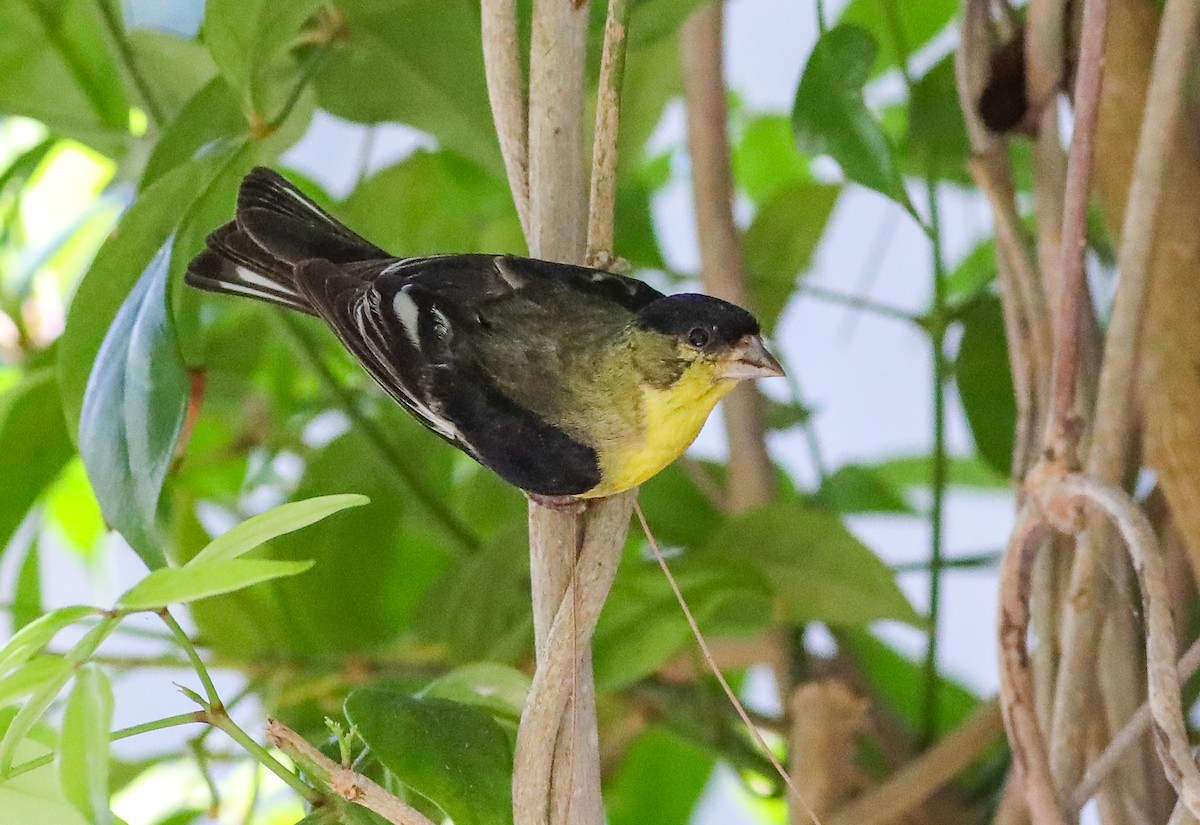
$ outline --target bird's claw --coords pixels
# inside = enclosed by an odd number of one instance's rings
[[[628,276],[632,273],[634,268],[631,262],[623,257],[616,256],[610,251],[599,251],[591,254],[587,262],[592,268],[605,271],[624,276]]]

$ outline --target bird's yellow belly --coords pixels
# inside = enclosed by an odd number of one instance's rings
[[[580,498],[592,498],[614,494],[637,486],[654,476],[682,454],[696,438],[717,401],[735,385],[734,381],[719,380],[715,382],[708,375],[685,378],[667,390],[643,389],[643,406],[644,426],[638,435],[598,449],[602,480],[598,486],[582,494]]]

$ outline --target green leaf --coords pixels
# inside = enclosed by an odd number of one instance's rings
[[[55,825],[86,825],[77,811],[64,797],[55,766],[49,764],[0,783],[0,825],[41,825],[45,823]],[[56,738],[48,728],[40,724],[31,729],[28,736],[15,749],[15,763],[21,763],[43,757],[51,753],[56,745]],[[0,731],[5,731],[13,721],[13,710],[0,711]]]
[[[773,328],[793,292],[797,276],[810,267],[814,251],[821,238],[840,191],[841,187],[811,182],[799,182],[777,192],[762,204],[745,234],[744,243],[749,302],[766,330]]]
[[[609,690],[627,686],[652,673],[694,642],[693,634],[659,565],[628,558],[619,571],[593,639],[595,680],[600,689]],[[771,588],[759,571],[710,554],[687,554],[671,563],[671,569],[703,633],[709,636],[749,635],[763,630],[772,623]]]
[[[129,107],[118,69],[115,51],[104,33],[106,29],[98,4],[90,0],[10,0],[0,4],[0,76],[0,112],[39,119],[56,133],[76,137],[110,153],[121,146],[128,133]]]
[[[849,464],[842,467],[826,478],[818,493],[819,500],[835,512],[851,513],[870,512],[913,513],[912,509],[897,492],[896,488],[872,468],[860,465]]]
[[[888,19],[893,13],[903,38],[903,42],[910,55],[919,52],[927,42],[946,28],[954,18],[959,7],[957,0],[924,0],[918,3],[905,3],[892,0],[851,0],[839,18],[839,24],[856,24],[870,30],[882,45],[871,69],[873,77],[900,63],[900,56],[896,50],[894,23]]]
[[[79,429],[80,454],[108,525],[120,532],[149,568],[164,566],[163,540],[158,522],[158,502],[183,423],[189,397],[189,383],[168,318],[166,296],[169,248],[164,247],[142,276],[119,311],[100,348],[84,396]]]
[[[11,617],[13,633],[29,624],[43,614],[40,566],[39,537],[33,536],[30,541],[20,566],[14,591]]]
[[[419,696],[423,698],[439,698],[484,709],[500,720],[514,724],[518,722],[524,707],[531,680],[528,675],[510,666],[487,662],[479,662],[460,667],[429,683]]]
[[[7,546],[14,533],[43,491],[55,479],[74,452],[63,417],[53,369],[43,368],[29,374],[15,387],[0,395],[0,454],[9,470],[0,484],[0,553]]]
[[[606,790],[607,813],[609,825],[687,825],[711,774],[714,760],[701,749],[663,730],[650,728],[639,735],[629,749],[617,773]]]
[[[521,252],[521,248],[508,250],[489,248],[487,244],[497,224],[506,224],[514,241],[520,237],[519,225],[507,186],[503,180],[467,158],[448,152],[418,151],[406,159],[377,173],[359,185],[344,203],[340,212],[345,221],[361,234],[393,254],[402,256],[443,252]]]
[[[973,181],[967,171],[967,162],[971,151],[965,125],[958,102],[953,51],[927,71],[914,85],[908,107],[908,129],[905,142],[906,153],[914,167],[913,171],[921,177],[932,173],[969,186]]]
[[[788,499],[730,519],[709,543],[704,552],[753,567],[765,577],[785,606],[790,621],[819,621],[836,625],[862,625],[879,619],[894,619],[920,626],[923,622],[896,584],[893,571],[845,528],[838,517]]]
[[[870,32],[856,26],[839,25],[824,34],[813,49],[797,90],[792,116],[792,122],[797,144],[802,152],[811,155],[829,155],[840,165],[847,178],[877,191],[896,202],[915,216],[915,212],[906,194],[892,145],[879,122],[867,108],[863,100],[863,89],[876,55],[876,43]]]
[[[478,6],[467,2],[429,2],[425,0],[396,0],[385,4],[372,0],[343,0],[337,7],[345,16],[346,30],[334,53],[324,64],[316,80],[320,105],[334,114],[352,121],[367,123],[400,121],[432,134],[441,147],[464,155],[499,176],[504,172],[488,102],[483,68]]]
[[[640,488],[639,499],[649,519],[656,537],[665,546],[695,546],[707,540],[721,525],[723,517],[710,500],[701,493],[681,462],[676,461]],[[699,461],[697,471],[712,474],[717,473],[717,465]]]
[[[932,460],[928,455],[901,455],[874,464],[872,469],[886,481],[897,487],[927,487],[931,484]],[[948,461],[950,485],[955,486],[997,490],[1006,490],[1010,487],[1007,477],[998,473],[977,457],[950,457]]]
[[[60,779],[65,795],[92,825],[109,825],[113,821],[108,798],[109,745],[113,708],[113,698],[108,679],[98,665],[88,662],[79,669],[64,712],[60,750],[57,757]]]
[[[232,155],[232,151],[217,151],[194,160],[165,175],[144,191],[125,214],[113,236],[102,246],[72,300],[65,328],[58,346],[58,380],[68,427],[73,433],[77,430],[85,390],[98,350],[119,310],[141,274],[145,271],[207,182]]]
[[[1016,424],[1016,407],[1001,306],[998,297],[988,295],[973,303],[960,314],[963,332],[955,364],[955,378],[960,399],[978,451],[986,463],[998,473],[1007,474],[1012,464]]]
[[[250,518],[234,527],[208,544],[202,551],[189,561],[186,566],[193,566],[235,559],[274,538],[303,528],[347,508],[360,506],[370,503],[366,496],[353,494],[323,496],[284,504]]]
[[[204,45],[194,40],[170,32],[146,28],[137,28],[126,32],[133,61],[141,69],[141,74],[164,118],[164,126],[176,119],[185,103],[217,75],[217,68]]]
[[[12,636],[0,651],[0,674],[8,673],[31,658],[50,642],[59,631],[87,617],[96,615],[101,612],[98,608],[87,606],[71,606],[56,609],[46,614],[22,628]]]
[[[746,124],[734,149],[732,159],[735,182],[755,204],[760,204],[781,190],[811,180],[810,161],[798,151],[789,120],[785,115],[769,114],[756,117]]]
[[[782,402],[771,399],[767,399],[766,421],[767,427],[772,430],[787,430],[805,424],[813,414],[811,409],[795,402]]]
[[[142,176],[139,188],[143,191],[166,173],[192,159],[212,142],[243,135],[248,130],[248,124],[231,89],[223,77],[214,77],[187,100],[179,113],[167,127],[155,145]]]
[[[178,603],[186,603],[238,590],[263,581],[299,574],[312,567],[313,561],[283,561],[252,559],[235,559],[182,567],[155,570],[117,600],[120,607],[128,609],[155,609]]]
[[[17,703],[26,696],[38,690],[48,683],[68,674],[71,667],[61,656],[48,655],[33,657],[0,678],[0,707]]]
[[[299,68],[289,51],[301,27],[320,7],[320,0],[293,0],[289,3],[270,0],[208,0],[205,5],[205,41],[217,66],[248,109],[266,123],[277,117],[295,81]]]
[[[471,706],[436,698],[413,698],[402,693],[374,688],[354,690],[346,700],[346,714],[379,761],[403,783],[434,802],[458,825],[501,825],[512,822],[511,784],[512,757],[507,736],[489,714]]]

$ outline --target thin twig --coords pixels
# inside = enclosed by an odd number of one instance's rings
[[[428,818],[387,791],[369,778],[339,765],[311,745],[299,734],[275,720],[269,720],[266,736],[271,744],[281,750],[315,780],[327,787],[334,794],[370,810],[394,825],[434,825]]]
[[[1004,732],[999,703],[994,700],[983,704],[955,730],[949,733],[922,755],[899,770],[884,783],[845,806],[836,810],[827,825],[882,825],[901,820],[975,761]]]
[[[1047,428],[1045,446],[1060,460],[1070,465],[1075,461],[1073,453],[1080,431],[1076,406],[1076,392],[1080,370],[1081,314],[1086,293],[1085,276],[1086,220],[1103,65],[1103,50],[1108,9],[1107,0],[1086,0],[1083,15],[1083,31],[1080,49],[1075,94],[1075,120],[1069,157],[1064,203],[1062,258],[1058,283],[1058,297],[1055,316],[1055,341],[1052,380],[1051,418]]]
[[[518,216],[526,238],[530,238],[530,193],[528,159],[528,131],[526,99],[518,46],[517,0],[483,0],[481,7],[482,41],[487,90],[509,184]]]
[[[621,93],[624,76],[629,0],[609,0],[605,29],[597,96],[589,206],[586,261],[589,265],[598,266],[610,262],[614,255],[614,223],[618,160],[618,136]]]

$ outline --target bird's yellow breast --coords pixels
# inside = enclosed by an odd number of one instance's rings
[[[600,484],[579,497],[590,498],[611,495],[639,485],[658,473],[684,452],[697,436],[716,403],[736,385],[735,381],[717,378],[715,366],[698,362],[688,368],[673,385],[661,390],[647,385],[641,386],[643,426],[639,435],[598,449],[602,480]]]

